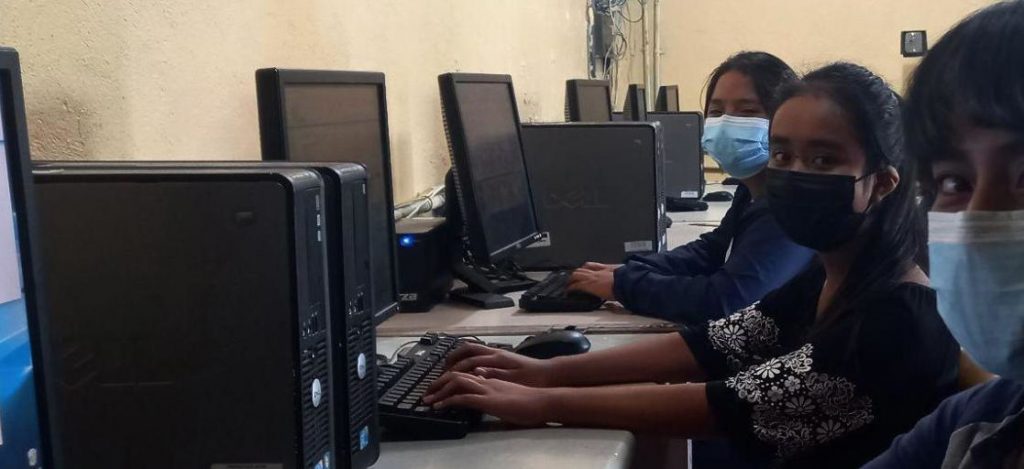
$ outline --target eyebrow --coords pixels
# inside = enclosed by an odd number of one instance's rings
[[[947,151],[934,151],[924,160],[934,163],[941,162],[967,160],[968,155],[960,144],[952,144]],[[1011,139],[1001,144],[993,149],[994,154],[1004,156],[1015,156],[1024,153],[1024,135],[1020,136],[1015,136]]]
[[[751,98],[744,98],[733,101],[734,103],[742,105],[761,105],[759,100]],[[728,101],[718,98],[710,100],[711,104],[722,105]]]
[[[999,146],[996,150],[997,153],[1006,154],[1016,154],[1024,152],[1024,136],[1020,136],[1018,135],[1013,138],[1007,142]]]
[[[842,149],[843,145],[833,140],[821,139],[812,139],[807,142],[807,145],[814,148],[835,150]],[[784,136],[772,136],[768,139],[771,145],[788,145],[792,143],[792,139]]]
[[[844,146],[840,143],[832,140],[822,139],[811,139],[808,143],[809,146],[817,148],[832,149],[840,149]]]

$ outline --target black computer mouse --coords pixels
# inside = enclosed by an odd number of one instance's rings
[[[558,356],[581,354],[589,351],[591,344],[584,334],[574,328],[567,328],[562,330],[554,330],[527,338],[514,349],[515,352],[533,358],[546,359]]]
[[[734,197],[732,193],[725,191],[717,191],[715,192],[711,192],[706,194],[703,199],[704,201],[713,202],[727,202],[732,201]]]

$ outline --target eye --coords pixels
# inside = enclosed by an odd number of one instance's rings
[[[707,117],[721,117],[723,113],[721,109],[718,109],[712,108],[708,110],[706,118]]]
[[[833,166],[835,163],[835,158],[831,155],[817,155],[812,157],[811,156],[810,166],[817,168],[827,168]]]
[[[791,160],[791,156],[783,150],[773,149],[771,152],[770,159],[776,166],[786,164]]]
[[[746,117],[759,117],[764,116],[765,112],[759,108],[746,108],[748,109],[743,109],[739,112],[741,116]]]
[[[940,196],[956,196],[970,193],[973,189],[970,182],[966,178],[955,175],[945,175],[936,177],[936,186]]]

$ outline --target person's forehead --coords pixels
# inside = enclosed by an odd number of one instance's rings
[[[951,142],[952,148],[948,151],[933,156],[936,161],[962,160],[977,163],[987,163],[994,159],[1019,158],[1024,158],[1024,132],[1016,132],[1011,130],[990,128],[969,124],[962,123],[957,126]]]
[[[749,77],[740,72],[734,70],[725,73],[721,76],[716,84],[712,94],[712,101],[725,102],[748,101],[759,102],[753,82]]]
[[[800,95],[787,100],[780,106],[775,115],[772,124],[772,136],[781,136],[795,139],[803,134],[838,137],[854,137],[853,131],[841,109],[829,99],[816,95]]]

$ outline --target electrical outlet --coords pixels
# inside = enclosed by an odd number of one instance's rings
[[[924,55],[927,51],[927,35],[925,30],[918,30],[916,31],[903,31],[901,34],[901,53],[903,57],[919,57]]]

